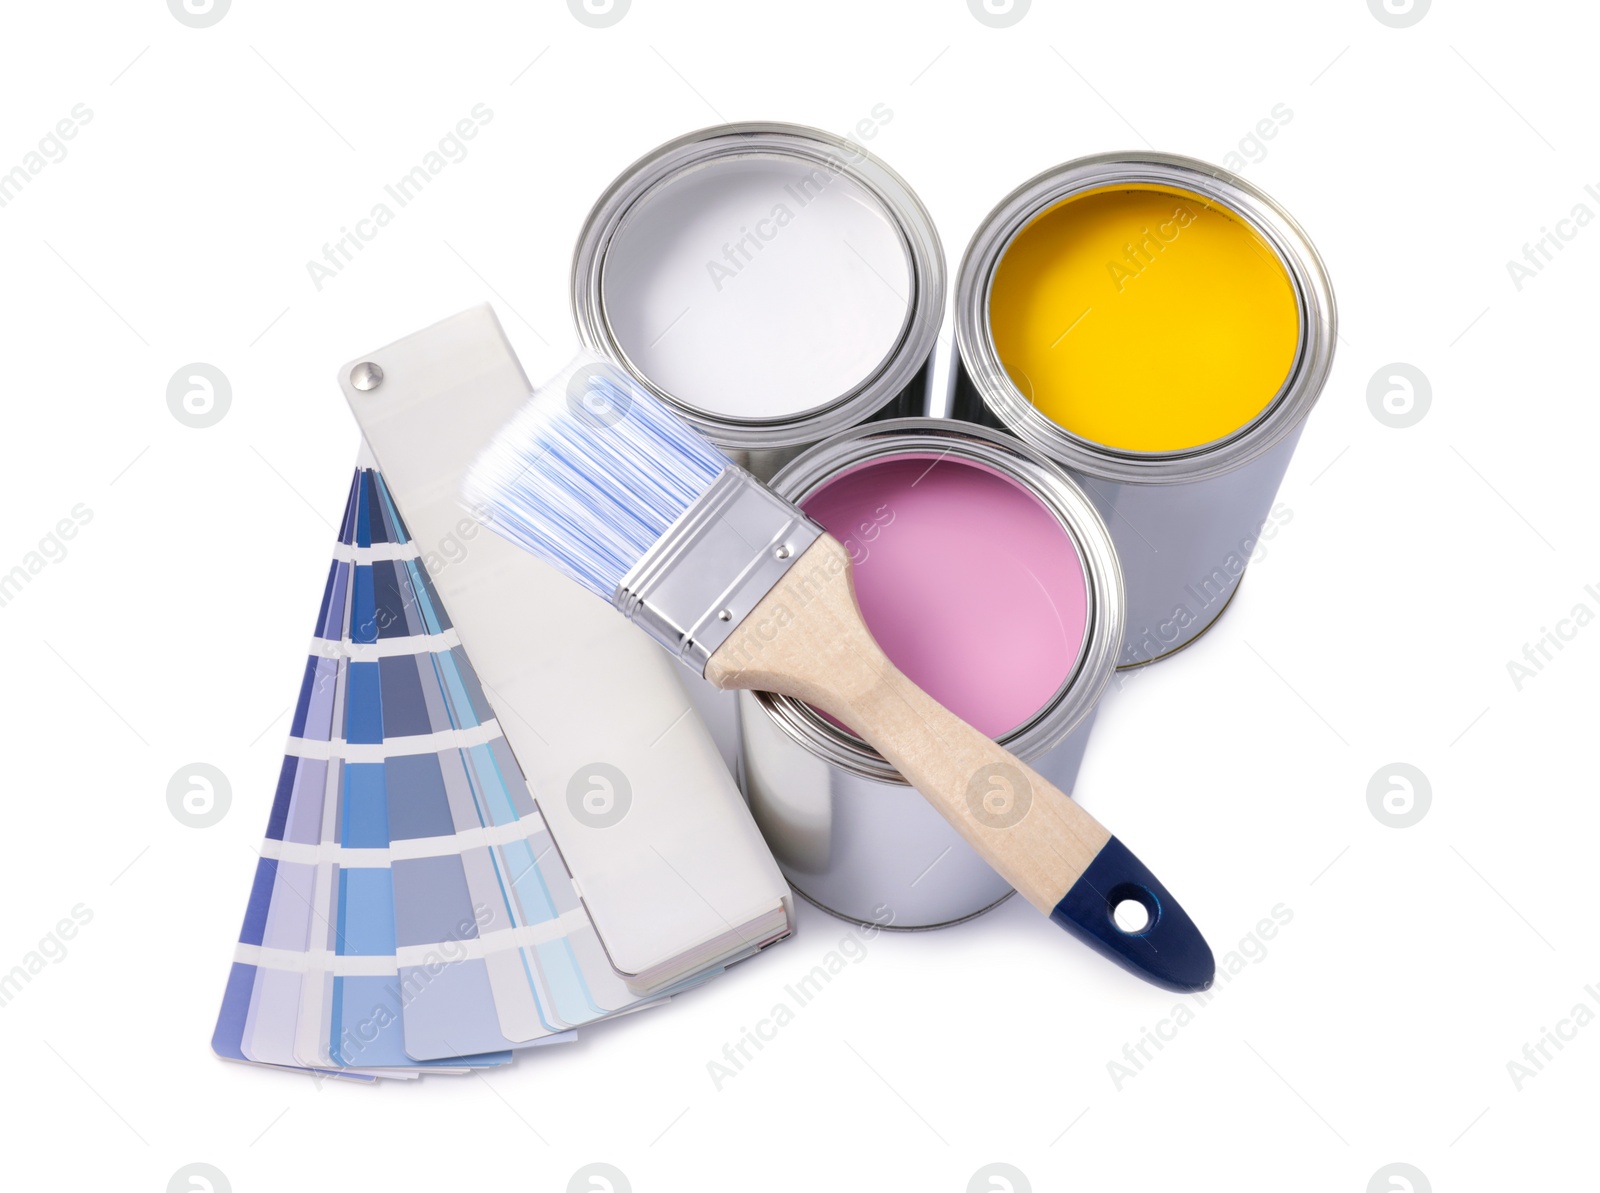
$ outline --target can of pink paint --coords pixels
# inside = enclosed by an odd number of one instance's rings
[[[930,361],[943,316],[946,279],[943,251],[929,213],[904,180],[863,146],[894,113],[879,104],[849,138],[789,123],[735,123],[693,132],[660,146],[626,169],[596,202],[579,236],[572,267],[572,303],[584,346],[616,361],[700,432],[763,480],[811,444],[864,421],[925,412]]]
[[[836,435],[794,459],[770,483],[843,542],[851,554],[857,595],[867,624],[893,662],[936,699],[1003,744],[1065,791],[1075,780],[1098,701],[1114,670],[1123,634],[1123,586],[1117,557],[1105,524],[1077,485],[1047,457],[1001,432],[950,420],[903,418],[867,424]],[[1004,882],[888,763],[850,730],[788,696],[740,692],[741,780],[753,813],[790,883],[809,901],[844,918],[906,929],[941,927],[986,911],[1012,893]]]

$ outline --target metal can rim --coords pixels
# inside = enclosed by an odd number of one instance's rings
[[[1305,419],[1327,380],[1337,339],[1337,311],[1325,265],[1305,231],[1278,202],[1236,174],[1198,159],[1155,152],[1117,152],[1078,158],[1040,173],[1011,192],[984,218],[970,241],[957,272],[955,292],[955,341],[960,361],[985,404],[1017,436],[1066,466],[1095,478],[1126,483],[1169,484],[1194,482],[1235,470],[1269,451]],[[1038,410],[1020,391],[999,361],[987,316],[991,283],[998,261],[1023,227],[1043,211],[1074,194],[1120,183],[1144,183],[1177,187],[1213,199],[1250,224],[1275,248],[1295,287],[1300,316],[1300,339],[1295,360],[1282,389],[1258,416],[1220,440],[1177,451],[1148,454],[1111,448],[1072,434]]]
[[[809,444],[869,417],[912,382],[931,354],[942,324],[946,282],[943,248],[926,207],[901,176],[861,145],[823,130],[790,123],[756,121],[719,125],[690,132],[656,147],[621,172],[591,208],[574,247],[570,287],[575,320],[583,346],[621,363],[638,381],[721,447],[756,450]],[[698,408],[661,389],[634,366],[612,333],[604,307],[603,270],[611,242],[625,217],[653,188],[685,171],[720,158],[760,154],[794,157],[833,167],[878,200],[907,252],[912,284],[900,337],[885,358],[851,390],[826,404],[774,419],[739,419]]]
[[[796,457],[769,484],[783,498],[797,503],[845,467],[932,449],[942,456],[988,466],[1027,488],[1058,519],[1077,551],[1087,579],[1088,622],[1077,662],[1056,693],[1029,721],[997,740],[1026,763],[1040,757],[1067,739],[1095,709],[1114,672],[1124,630],[1124,592],[1120,564],[1105,521],[1074,480],[1049,457],[1006,433],[954,420],[935,418],[899,418],[864,424],[831,437]],[[749,695],[787,735],[812,754],[855,775],[905,786],[906,780],[871,747],[826,722],[803,703],[791,697],[759,692]]]

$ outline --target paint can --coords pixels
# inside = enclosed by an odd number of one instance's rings
[[[1113,671],[1122,635],[1122,580],[1110,536],[1092,505],[1064,472],[1041,454],[1003,433],[947,419],[909,418],[867,424],[834,436],[795,459],[770,482],[775,492],[799,504],[847,545],[862,614],[890,659],[935,698],[996,739],[1065,791],[1073,786],[1099,698]],[[847,919],[902,928],[940,927],[986,911],[1011,893],[1010,888],[898,772],[850,730],[790,697],[740,692],[741,780],[753,814],[790,884],[812,903]]]
[[[1118,548],[1127,590],[1126,638],[1118,664],[1128,668],[1164,658],[1196,640],[1228,605],[1261,536],[1307,416],[1328,377],[1336,339],[1336,311],[1326,271],[1306,233],[1277,203],[1238,176],[1194,159],[1158,154],[1117,154],[1079,159],[1043,173],[1012,192],[983,221],[966,251],[955,286],[956,417],[1006,430],[1068,469],[1099,509]]]
[[[660,146],[624,171],[594,205],[576,244],[572,275],[573,306],[580,337],[589,349],[616,360],[731,457],[764,480],[811,444],[870,419],[923,413],[926,406],[930,359],[942,320],[946,278],[942,247],[925,207],[902,179],[858,143],[812,128],[778,123],[740,123],[696,131]],[[858,129],[887,122],[893,113],[880,106]]]

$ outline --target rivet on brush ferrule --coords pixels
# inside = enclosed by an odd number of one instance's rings
[[[730,466],[621,580],[612,601],[616,608],[698,674],[704,674],[708,660],[824,530],[789,503],[774,495],[745,470]]]

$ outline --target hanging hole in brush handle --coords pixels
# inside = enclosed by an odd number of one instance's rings
[[[1110,894],[1113,920],[1119,930],[1128,935],[1141,934],[1153,925],[1159,906],[1155,899],[1142,889],[1125,886],[1113,890]]]
[[[1214,976],[1215,964],[1210,948],[1187,914],[1161,883],[1118,838],[1112,836],[1051,912],[1051,920],[1103,955],[1156,984],[1186,993],[1208,988]],[[1129,903],[1141,910],[1143,922],[1133,930],[1123,927],[1131,913],[1125,909]]]

